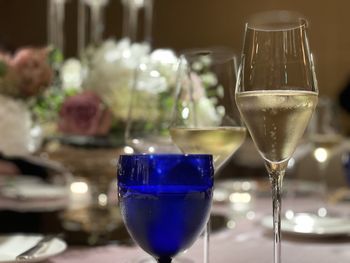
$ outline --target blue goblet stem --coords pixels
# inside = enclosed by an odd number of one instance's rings
[[[171,263],[172,262],[172,258],[168,257],[164,257],[160,258],[156,261],[159,263]]]

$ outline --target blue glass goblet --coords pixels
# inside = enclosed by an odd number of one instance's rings
[[[145,251],[154,257],[158,263],[170,263],[175,255],[191,246],[201,233],[209,217],[212,199],[214,169],[211,155],[155,154],[148,155],[122,155],[119,160],[117,174],[120,206],[124,222],[133,240]]]

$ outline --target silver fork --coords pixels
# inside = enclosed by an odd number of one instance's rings
[[[23,261],[35,258],[36,257],[38,252],[44,249],[47,249],[54,238],[56,238],[56,235],[47,235],[40,239],[35,245],[17,256],[16,259],[18,261]]]

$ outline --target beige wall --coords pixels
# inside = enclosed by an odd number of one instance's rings
[[[249,0],[245,1],[231,0],[155,0],[154,47],[171,47],[177,50],[194,47],[221,45],[229,46],[239,51],[241,47],[244,22],[246,17],[255,12],[273,9],[287,9],[301,12],[310,20],[310,42],[317,61],[317,70],[321,95],[335,97],[350,75],[350,0]],[[27,44],[45,44],[46,32],[45,26],[46,16],[46,0],[0,0],[0,36],[16,46]],[[110,0],[111,3],[107,12],[107,24],[105,36],[121,36],[121,8],[119,0]],[[67,53],[72,56],[76,50],[76,0],[70,0],[67,12]]]

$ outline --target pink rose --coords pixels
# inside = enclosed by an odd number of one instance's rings
[[[48,56],[49,50],[46,48],[37,49],[39,48],[24,48],[17,51],[11,62],[13,68],[19,76],[20,80],[19,88],[21,95],[26,97],[36,95],[44,89],[50,85],[53,76],[53,72],[50,65],[48,60]]]
[[[59,113],[59,130],[65,133],[83,135],[88,135],[92,136],[97,135],[105,135],[109,132],[111,125],[112,117],[111,113],[104,105],[99,97],[94,93],[90,91],[85,91],[85,92],[74,96],[68,97],[66,101],[63,104]]]
[[[183,99],[190,101],[192,99],[196,101],[206,96],[205,88],[204,87],[201,78],[195,73],[191,72],[189,76],[187,78],[183,80],[183,84],[182,85],[191,87],[191,89],[184,89],[184,91],[182,94]],[[191,94],[189,93],[190,91],[191,93]]]

